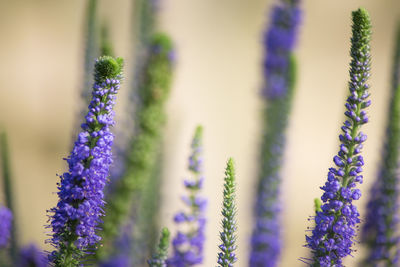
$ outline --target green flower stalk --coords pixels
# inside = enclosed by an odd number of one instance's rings
[[[237,259],[234,251],[236,250],[236,229],[237,231],[236,222],[235,186],[235,175],[233,159],[231,157],[228,161],[225,173],[225,181],[223,195],[223,205],[221,213],[223,217],[222,222],[222,232],[220,232],[220,239],[223,244],[219,245],[220,253],[218,253],[218,267],[233,267]]]
[[[109,25],[108,23],[104,23],[102,26],[101,30],[100,41],[100,53],[101,55],[114,56],[114,48],[109,35]]]
[[[170,233],[168,229],[167,228],[163,228],[161,232],[161,235],[159,243],[156,252],[153,256],[152,259],[148,261],[148,265],[151,267],[167,267],[166,260],[168,256],[168,250],[170,237]]]
[[[82,87],[82,99],[85,105],[90,101],[91,92],[90,88],[93,81],[92,74],[94,70],[93,63],[98,55],[98,45],[97,22],[97,0],[89,0],[88,2],[86,19],[87,18],[85,30],[85,48],[84,67],[84,71]]]
[[[130,223],[132,225],[131,248],[132,246],[131,255],[134,264],[142,266],[145,264],[146,260],[153,250],[157,242],[158,235],[157,234],[159,227],[160,192],[161,178],[161,167],[158,163],[154,168],[152,174],[143,186],[141,200],[135,204],[134,202],[132,208],[133,212]],[[156,159],[156,162],[161,162],[161,156],[159,152]],[[160,145],[159,149],[161,149]]]
[[[361,266],[394,266],[399,266],[400,252],[399,246],[400,236],[397,230],[399,223],[399,173],[399,169],[398,165],[400,158],[400,82],[400,24],[398,25],[394,55],[393,59],[391,93],[390,103],[388,112],[386,134],[379,171],[375,181],[370,191],[370,199],[367,208],[367,214],[362,233],[363,242],[367,245],[369,251],[365,260]]]
[[[133,16],[134,20],[133,25],[135,25],[134,32],[135,45],[138,45],[143,47],[147,47],[151,43],[152,35],[154,34],[154,30],[156,22],[156,5],[155,0],[135,0],[133,5],[134,9],[134,13]],[[136,50],[136,52],[140,52],[140,50]]]
[[[11,220],[10,239],[10,251],[11,257],[15,263],[17,259],[18,255],[18,245],[16,223],[16,213],[13,199],[12,178],[10,162],[9,148],[8,145],[7,136],[5,132],[0,133],[0,140],[1,166],[3,179],[3,183],[5,199],[5,204],[13,215],[13,220]]]
[[[172,48],[172,44],[169,38],[163,34],[158,34],[153,37],[152,44],[152,54],[150,55],[145,75],[144,82],[139,89],[139,94],[142,105],[138,111],[137,126],[137,134],[131,142],[126,158],[124,173],[121,178],[114,182],[114,189],[109,193],[106,209],[106,215],[104,219],[102,235],[103,239],[103,247],[97,251],[96,256],[99,259],[104,259],[109,253],[114,239],[118,233],[122,223],[127,219],[128,215],[131,211],[132,203],[138,204],[144,195],[142,194],[144,186],[151,177],[156,166],[159,153],[163,126],[165,122],[165,117],[164,106],[170,90],[173,63],[171,60]],[[137,214],[137,209],[132,212]]]
[[[131,100],[134,104],[128,114],[136,114],[142,104],[139,90],[144,85],[148,63],[152,53],[152,41],[155,33],[156,13],[155,1],[151,0],[133,0],[133,5],[134,9],[132,18],[133,32],[132,48],[134,61],[133,75],[134,79],[132,85]]]
[[[134,70],[133,74],[135,78],[132,84],[130,95],[132,104],[130,107],[129,114],[133,114],[130,119],[133,132],[128,138],[136,138],[140,131],[140,126],[138,123],[141,111],[145,109],[142,95],[141,88],[146,88],[146,78],[149,65],[154,51],[153,36],[155,35],[157,23],[157,1],[151,0],[134,0],[134,21],[133,44]],[[132,207],[133,211],[132,217],[130,223],[134,224],[133,228],[132,243],[132,258],[134,264],[144,266],[148,257],[153,249],[157,241],[157,234],[159,227],[158,221],[159,207],[159,193],[161,181],[161,175],[162,167],[158,163],[153,169],[152,173],[143,186],[142,199],[134,203]],[[158,153],[155,160],[160,162],[162,160],[161,145],[161,141],[158,147]],[[160,134],[160,141],[162,138],[162,131]]]

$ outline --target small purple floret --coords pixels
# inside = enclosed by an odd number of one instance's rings
[[[12,212],[7,208],[3,206],[0,206],[0,248],[7,246],[10,237],[13,217]]]

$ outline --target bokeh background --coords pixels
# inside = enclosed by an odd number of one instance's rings
[[[161,0],[159,19],[160,28],[171,34],[177,48],[177,60],[174,84],[168,105],[168,122],[165,128],[163,177],[161,225],[170,226],[173,233],[172,215],[182,206],[180,195],[183,191],[182,180],[185,175],[191,137],[197,124],[204,124],[205,166],[206,181],[204,193],[209,199],[206,254],[205,266],[214,266],[216,261],[224,169],[227,157],[234,157],[237,170],[238,244],[238,266],[246,266],[256,179],[257,175],[262,103],[260,96],[261,83],[262,35],[268,20],[269,9],[274,0]],[[83,74],[84,36],[83,31],[86,1],[78,0],[61,1],[47,0],[0,0],[0,127],[9,135],[20,243],[35,241],[44,248],[50,248],[43,243],[46,238],[46,210],[55,205],[57,176],[65,170],[67,164],[61,159],[68,155],[76,116],[79,110],[79,90]],[[371,94],[370,122],[364,129],[368,136],[365,148],[365,183],[360,186],[365,196],[357,203],[363,216],[367,192],[375,175],[380,156],[389,90],[391,58],[396,24],[400,17],[400,1],[353,0],[320,1],[302,0],[304,13],[297,52],[298,60],[298,80],[290,122],[285,160],[282,191],[283,218],[282,225],[285,243],[281,266],[303,266],[297,258],[307,255],[304,236],[306,228],[311,225],[307,220],[313,213],[313,199],[322,195],[319,187],[324,183],[333,155],[337,152],[339,127],[342,121],[347,87],[351,24],[351,11],[363,5],[370,13],[373,25]],[[100,15],[109,21],[116,54],[126,58],[127,74],[131,73],[131,0],[99,1]],[[122,117],[126,96],[123,88],[119,97],[117,116]],[[357,246],[356,257],[347,259],[347,266],[354,266],[358,255],[364,251]]]

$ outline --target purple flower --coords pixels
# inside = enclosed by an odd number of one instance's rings
[[[13,216],[11,211],[7,208],[3,206],[0,206],[0,248],[7,246],[10,236]]]
[[[175,223],[182,226],[185,230],[180,230],[172,241],[173,249],[173,256],[167,260],[168,266],[183,267],[191,266],[203,263],[203,250],[205,239],[205,227],[206,221],[205,217],[206,201],[207,200],[197,194],[202,187],[203,181],[204,179],[202,175],[203,166],[202,151],[202,129],[199,125],[196,130],[191,146],[192,150],[192,154],[189,158],[189,169],[192,173],[194,177],[184,181],[185,187],[190,195],[182,197],[182,199],[190,211],[187,212],[178,212],[174,218]]]
[[[96,245],[101,240],[97,234],[100,218],[103,214],[103,190],[109,174],[109,168],[112,161],[111,148],[113,141],[113,135],[109,130],[114,123],[113,119],[114,113],[112,109],[115,102],[115,95],[119,89],[122,69],[122,59],[115,60],[111,57],[101,57],[95,63],[95,82],[93,86],[92,99],[89,105],[85,123],[82,124],[82,131],[78,136],[71,153],[67,159],[69,171],[60,176],[61,181],[58,185],[58,191],[59,200],[57,206],[51,209],[50,226],[54,232],[50,241],[56,249],[49,256],[50,261],[57,266],[62,266],[69,264],[79,265],[81,260],[88,248]]]
[[[47,257],[46,257],[45,253],[41,250],[34,244],[30,244],[21,248],[17,266],[20,267],[46,267],[48,263]]]
[[[289,73],[290,61],[290,56],[296,43],[297,37],[298,27],[300,23],[301,15],[301,11],[298,6],[298,0],[292,1],[281,1],[272,9],[270,25],[264,37],[264,45],[266,48],[266,52],[264,60],[264,77],[266,77],[266,81],[263,93],[267,98],[272,99],[279,98],[287,94],[290,81]]]
[[[364,164],[362,156],[360,155],[362,144],[366,139],[366,135],[360,132],[360,127],[368,121],[365,109],[370,103],[367,99],[369,95],[367,81],[369,77],[370,63],[370,20],[367,11],[363,9],[359,9],[353,13],[353,31],[351,53],[351,64],[349,88],[351,94],[347,99],[345,115],[347,119],[341,128],[343,132],[339,137],[341,143],[338,155],[333,158],[336,167],[329,170],[327,182],[321,188],[324,192],[321,198],[324,203],[321,207],[322,211],[317,211],[315,218],[315,227],[312,231],[311,236],[306,236],[306,247],[311,248],[312,258],[308,260],[311,266],[337,266],[343,266],[342,259],[353,252],[352,246],[355,238],[357,225],[360,221],[356,206],[352,202],[359,199],[361,195],[360,190],[354,188],[358,182],[362,180],[359,175]]]

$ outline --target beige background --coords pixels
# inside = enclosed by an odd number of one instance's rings
[[[238,266],[247,266],[248,239],[251,229],[251,211],[257,167],[257,160],[260,129],[261,37],[273,1],[205,0],[163,0],[160,20],[163,29],[172,35],[178,51],[178,61],[173,91],[167,108],[169,120],[166,128],[163,201],[162,219],[165,224],[173,228],[171,221],[174,212],[182,205],[179,199],[182,189],[181,180],[187,173],[185,167],[191,137],[195,126],[200,122],[205,128],[205,157],[206,177],[205,194],[209,199],[206,256],[205,266],[215,266],[220,220],[219,211],[224,168],[228,157],[233,156],[237,165],[238,239]],[[0,35],[0,127],[8,131],[12,153],[12,164],[15,181],[18,224],[22,244],[36,239],[41,245],[46,238],[46,210],[54,205],[57,177],[66,167],[62,158],[68,155],[73,119],[78,110],[77,105],[82,65],[82,30],[85,1],[77,0],[62,1],[46,0],[29,1],[17,0],[12,1],[0,0]],[[304,17],[298,49],[299,79],[290,124],[282,193],[284,202],[283,223],[285,244],[281,266],[303,266],[297,259],[307,254],[307,250],[302,248],[308,216],[312,214],[313,198],[321,196],[319,187],[324,183],[327,171],[337,150],[339,126],[341,122],[348,75],[350,24],[350,12],[362,5],[370,11],[373,24],[372,59],[371,97],[373,104],[370,108],[371,122],[364,129],[369,138],[365,147],[365,183],[360,187],[365,194],[373,179],[379,159],[388,95],[392,47],[396,21],[399,15],[400,2],[395,0],[375,1],[322,0],[314,1],[303,1]],[[115,42],[117,54],[125,57],[130,54],[129,20],[131,5],[129,0],[102,1],[100,13],[112,23],[112,37]],[[357,204],[362,208],[367,198],[363,197]],[[120,96],[118,110],[123,111],[123,104]],[[133,65],[129,58],[126,63],[128,70]],[[348,259],[348,266],[355,266],[352,259]]]

